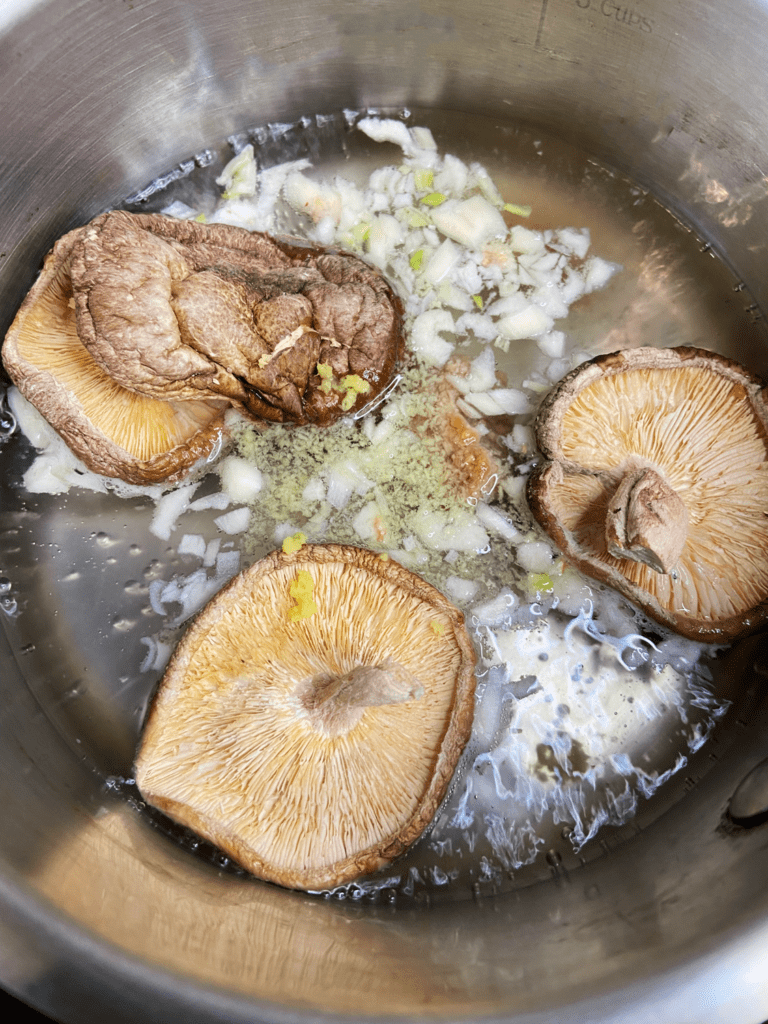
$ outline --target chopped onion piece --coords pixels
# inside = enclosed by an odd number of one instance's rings
[[[461,257],[461,252],[450,239],[445,239],[431,257],[421,276],[433,286],[443,280],[454,268]]]
[[[597,256],[593,256],[585,263],[585,289],[587,293],[604,287],[613,276],[621,269],[620,265],[605,260]]]
[[[403,122],[393,119],[383,119],[369,117],[359,120],[356,127],[374,141],[379,143],[390,142],[400,147],[406,155],[411,155],[417,147],[414,142],[411,132]],[[426,135],[427,129],[421,129],[418,136],[419,140],[418,149],[434,148],[434,139],[432,148],[423,144],[422,140],[426,141]]]
[[[496,509],[480,501],[476,507],[476,513],[477,517],[483,525],[500,536],[505,540],[512,541],[520,537],[520,532],[509,519]]]
[[[216,562],[216,561],[221,543],[221,538],[216,537],[207,544],[203,560],[203,565],[207,567],[213,566]]]
[[[169,540],[179,517],[188,510],[191,496],[198,485],[194,483],[179,487],[167,493],[157,502],[154,514],[149,526],[149,531],[162,540]]]
[[[188,554],[193,555],[201,560],[205,557],[206,547],[205,539],[202,535],[192,534],[184,534],[177,546],[177,552],[179,555]]]
[[[328,216],[332,217],[335,223],[339,222],[342,207],[339,194],[330,186],[317,183],[300,172],[295,172],[286,179],[283,189],[283,194],[286,201],[296,212],[306,214],[316,223]]]
[[[557,230],[554,234],[555,240],[554,247],[566,252],[580,259],[582,259],[586,257],[591,241],[589,229],[562,228]]]
[[[530,253],[539,253],[544,251],[545,247],[541,234],[521,225],[514,225],[510,230],[509,245],[514,252],[523,254]]]
[[[418,316],[412,325],[410,341],[413,351],[428,363],[437,366],[443,366],[449,359],[454,347],[453,343],[449,342],[440,336],[440,332],[454,332],[454,320],[450,313],[443,309],[433,309],[425,312]]]
[[[506,235],[507,228],[501,213],[482,196],[476,195],[464,200],[448,200],[435,209],[432,215],[433,224],[445,235],[470,248],[479,250],[489,239]]]
[[[500,318],[497,325],[499,333],[511,340],[519,340],[537,337],[550,331],[554,322],[552,317],[541,307],[533,304],[529,304],[519,312],[507,315]]]
[[[404,240],[401,223],[394,217],[388,214],[379,214],[371,221],[370,230],[367,240],[367,250],[370,261],[383,269],[387,264],[392,249]]]
[[[455,576],[449,576],[445,581],[445,591],[450,600],[456,603],[469,603],[475,596],[479,587],[478,581],[468,580]]]
[[[424,546],[433,550],[452,550],[477,553],[487,550],[490,540],[488,534],[472,513],[461,511],[450,517],[445,513],[421,508],[414,517],[413,524],[416,533]]]
[[[232,535],[243,533],[249,527],[251,516],[251,511],[246,505],[216,518],[214,522],[218,529],[227,534]]]
[[[517,603],[517,599],[514,593],[507,589],[503,589],[494,599],[472,608],[471,612],[480,625],[498,626],[502,624],[509,618]]]
[[[246,459],[235,455],[230,455],[223,459],[217,467],[223,488],[231,502],[248,504],[254,501],[260,493],[264,483],[263,476],[259,469]]]
[[[224,168],[221,174],[216,180],[217,184],[224,186],[224,199],[230,199],[254,195],[256,191],[256,166],[253,145],[249,144],[237,155],[230,160]]]
[[[306,502],[323,501],[326,496],[326,486],[320,477],[313,477],[305,486],[302,493],[302,499]]]
[[[537,346],[544,354],[553,359],[558,359],[562,357],[565,351],[566,335],[561,331],[550,331],[537,337]]]
[[[224,492],[217,492],[212,494],[206,495],[191,502],[188,508],[192,511],[198,511],[212,509],[222,510],[228,507],[231,503],[229,496]]]
[[[515,389],[494,389],[489,391],[477,393],[470,392],[465,395],[465,401],[484,416],[515,415],[524,414],[530,412],[531,408],[529,400],[524,393]]]
[[[554,561],[554,555],[549,545],[541,541],[531,541],[517,546],[517,559],[520,566],[528,572],[541,573],[546,573],[552,568]]]

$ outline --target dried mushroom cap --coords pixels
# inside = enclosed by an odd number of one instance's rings
[[[761,628],[768,618],[768,408],[764,384],[739,365],[715,353],[693,348],[662,349],[640,348],[598,357],[568,374],[545,400],[536,422],[537,443],[547,460],[531,478],[527,495],[536,518],[570,560],[584,572],[613,586],[659,622],[688,637],[709,642],[728,641]]]
[[[103,371],[78,339],[70,272],[71,254],[84,229],[77,229],[60,239],[46,258],[44,268],[19,310],[3,342],[2,355],[7,372],[23,396],[37,408],[87,466],[98,473],[141,484],[176,478],[220,445],[227,402],[200,398],[193,402],[160,401],[137,394],[119,385]]]
[[[475,657],[460,613],[438,591],[393,561],[351,546],[305,546],[291,555],[277,551],[241,574],[207,606],[182,640],[162,681],[146,728],[136,766],[136,780],[146,800],[219,846],[255,875],[286,886],[311,890],[335,886],[386,865],[420,835],[435,814],[472,727]],[[291,620],[299,573],[310,573],[316,610]]]
[[[102,368],[123,386],[150,397],[188,399],[222,395],[255,417],[281,422],[325,424],[372,399],[388,382],[404,347],[401,303],[379,272],[353,256],[280,239],[228,225],[182,221],[161,215],[114,211],[96,218],[77,239],[71,262],[80,338]],[[363,381],[356,393],[344,387],[344,379],[351,376]],[[330,369],[327,378],[318,373],[318,363]]]

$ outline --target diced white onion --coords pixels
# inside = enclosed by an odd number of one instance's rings
[[[549,545],[541,541],[531,541],[517,546],[517,560],[520,566],[527,572],[542,573],[548,572],[552,567],[554,560],[553,552]]]
[[[549,331],[553,325],[553,320],[540,306],[529,304],[519,312],[501,317],[497,325],[500,334],[512,340],[520,340],[528,338],[534,338]]]
[[[233,503],[249,504],[255,500],[261,492],[264,482],[263,476],[260,470],[247,459],[234,455],[230,455],[223,459],[217,466],[223,489]]]
[[[565,350],[566,335],[561,331],[550,331],[537,337],[537,346],[544,354],[553,359],[557,359],[561,358]]]
[[[426,267],[422,273],[424,279],[434,286],[451,272],[460,259],[461,253],[457,246],[449,239],[445,239],[431,257]]]
[[[224,168],[221,174],[216,180],[217,184],[224,186],[224,197],[228,199],[254,195],[256,190],[256,168],[253,145],[249,144],[237,155],[230,160]]]
[[[214,522],[218,529],[229,535],[236,535],[246,531],[250,523],[251,515],[251,511],[248,507],[244,506],[216,518]]]
[[[188,509],[191,496],[196,488],[197,484],[188,484],[167,493],[157,502],[154,514],[149,526],[149,531],[162,540],[169,540],[179,518]]]
[[[205,539],[202,535],[192,534],[184,534],[178,544],[176,550],[179,555],[190,554],[203,560],[206,550],[206,544]]]
[[[453,343],[448,341],[440,336],[440,332],[454,332],[454,320],[449,311],[442,309],[427,310],[415,319],[411,329],[411,345],[414,351],[430,364],[437,366],[443,366],[449,359],[454,347]]]
[[[445,591],[450,600],[456,603],[469,603],[475,596],[479,587],[478,581],[468,580],[455,576],[449,576],[445,581]]]
[[[448,200],[433,210],[432,219],[436,227],[445,235],[461,244],[473,249],[480,249],[489,239],[506,235],[507,227],[501,213],[482,196],[476,195],[464,200]]]
[[[514,593],[505,588],[493,599],[471,609],[472,616],[476,618],[481,625],[497,626],[503,623],[511,614],[517,603],[517,599]]]
[[[393,119],[384,119],[370,117],[359,120],[356,127],[377,143],[389,142],[399,146],[406,155],[412,154],[415,147],[411,132],[403,122]],[[428,147],[419,142],[419,149]],[[418,138],[423,139],[427,138],[422,134]]]
[[[476,506],[476,514],[479,521],[488,529],[496,533],[505,540],[512,541],[520,537],[520,532],[509,519],[496,509],[482,502]]]

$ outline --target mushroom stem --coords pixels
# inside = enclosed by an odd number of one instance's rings
[[[362,716],[365,708],[401,703],[422,698],[424,690],[422,684],[403,666],[388,656],[379,666],[358,665],[343,676],[320,674],[312,679],[302,699],[303,704],[318,724],[334,730],[352,728]]]
[[[612,556],[644,563],[657,572],[667,574],[672,572],[684,548],[688,531],[688,514],[685,505],[675,490],[653,469],[648,468],[625,474],[608,506],[605,534],[608,551]]]

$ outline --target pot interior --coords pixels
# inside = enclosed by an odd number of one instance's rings
[[[188,575],[197,564],[150,530],[154,509],[146,500],[74,489],[64,496],[28,494],[20,482],[35,453],[15,432],[3,445],[1,599],[5,632],[3,684],[9,741],[1,756],[10,812],[2,846],[17,953],[4,983],[62,1020],[75,1019],[65,1006],[77,991],[93,1018],[120,1003],[125,1019],[166,1020],[191,1010],[202,1020],[307,1020],[318,1014],[385,1019],[621,1020],[644,1013],[675,1022],[703,1020],[701,978],[718,978],[716,1005],[707,1004],[708,1020],[757,1022],[768,1014],[768,991],[757,968],[766,925],[765,826],[733,828],[724,815],[738,782],[764,757],[766,644],[760,635],[707,658],[708,705],[691,692],[683,710],[649,719],[639,734],[648,777],[671,776],[581,845],[572,843],[573,821],[553,817],[537,825],[538,857],[488,873],[494,847],[481,827],[449,888],[433,881],[454,862],[436,861],[427,836],[396,869],[364,890],[314,898],[255,882],[214,851],[144,807],[130,780],[136,742],[162,667],[148,655],[176,642],[185,625],[175,609],[158,609],[156,582]],[[768,351],[762,319],[766,187],[759,169],[768,132],[763,109],[752,102],[765,75],[755,33],[768,15],[759,4],[739,4],[739,20],[727,19],[723,5],[702,5],[644,3],[642,10],[585,0],[480,5],[473,13],[450,5],[316,3],[290,12],[284,5],[228,5],[157,1],[102,14],[95,3],[38,3],[3,34],[6,137],[10,140],[0,281],[7,324],[55,237],[109,207],[160,211],[176,199],[203,210],[233,149],[253,140],[261,166],[307,157],[318,176],[340,173],[362,181],[374,164],[397,161],[397,149],[373,145],[353,124],[370,111],[431,128],[441,151],[485,163],[508,201],[532,204],[530,228],[588,227],[594,252],[623,267],[612,284],[574,306],[565,325],[573,350],[593,353],[641,344],[713,347],[766,376]],[[506,353],[510,374],[537,368],[531,348]],[[214,538],[214,513],[200,512],[188,530]],[[461,764],[447,807],[473,769],[471,750]]]

